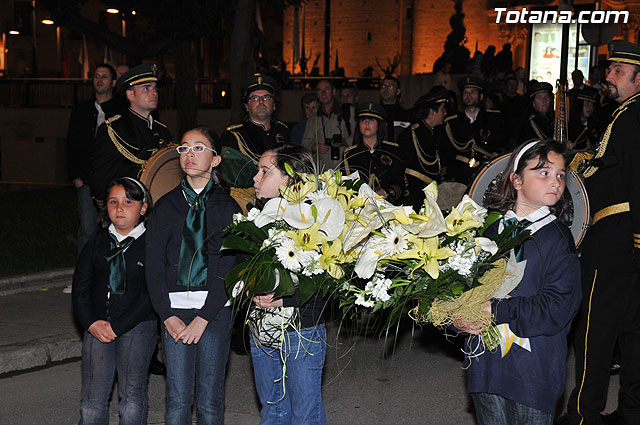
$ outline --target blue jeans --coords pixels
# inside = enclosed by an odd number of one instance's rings
[[[553,425],[553,415],[516,402],[495,394],[483,393],[472,393],[470,395],[473,401],[478,425]]]
[[[79,220],[79,225],[77,237],[77,242],[78,253],[79,255],[86,242],[96,235],[98,226],[97,225],[97,211],[91,196],[90,188],[86,183],[81,187],[76,189],[77,205]]]
[[[116,371],[118,384],[120,424],[125,425],[146,424],[147,420],[148,400],[148,368],[156,343],[157,336],[156,321],[143,321],[126,333],[119,336],[110,343],[102,343],[94,337],[87,331],[84,335],[82,349],[82,396],[80,425],[105,425],[109,424],[108,405]]]
[[[192,425],[192,410],[195,386],[197,419],[199,425],[224,424],[224,379],[230,349],[231,321],[231,307],[223,307],[214,320],[209,322],[201,338],[197,344],[186,345],[181,342],[175,343],[164,325],[162,330],[163,347],[167,372],[166,393],[167,393],[165,419],[166,424],[177,425]],[[198,315],[199,309],[173,309],[174,313],[187,325]]]
[[[307,425],[326,424],[326,420],[321,390],[322,373],[325,359],[326,347],[326,335],[325,324],[313,327],[302,329],[299,336],[296,331],[288,332],[282,351],[265,347],[258,348],[252,338],[251,343],[251,353],[256,387],[262,406],[261,412],[262,420],[261,425]],[[285,358],[286,370],[286,376],[283,383],[283,358]]]

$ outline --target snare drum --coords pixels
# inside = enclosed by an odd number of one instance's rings
[[[185,175],[180,166],[179,155],[174,146],[167,146],[154,154],[143,166],[139,179],[148,188],[154,203],[158,201],[162,196],[177,186]]]
[[[581,243],[587,231],[590,214],[590,210],[587,193],[581,180],[575,172],[571,171],[566,173],[564,198],[567,200],[565,211],[560,218],[570,229],[575,241],[576,247]],[[499,180],[509,161],[511,153],[508,153],[494,159],[485,167],[480,171],[470,186],[469,195],[477,204],[484,205],[487,194],[495,191]]]

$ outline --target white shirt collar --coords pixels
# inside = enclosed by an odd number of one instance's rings
[[[523,217],[517,216],[513,210],[510,210],[505,213],[503,220],[500,222],[498,230],[500,232],[504,230],[504,220],[511,218],[517,218],[519,222],[526,219],[532,223],[525,229],[530,231],[532,235],[538,230],[545,226],[557,218],[550,212],[549,207],[543,206],[538,209]]]
[[[133,237],[136,239],[143,234],[146,230],[144,223],[140,223],[130,232],[126,235],[120,235],[116,230],[114,225],[110,224],[108,229],[110,233],[114,235],[119,242],[121,242],[128,237]]]

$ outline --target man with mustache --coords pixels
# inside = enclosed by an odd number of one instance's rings
[[[248,188],[253,186],[252,176],[257,172],[257,165],[262,154],[277,145],[290,142],[290,130],[285,124],[277,120],[277,112],[279,105],[279,92],[278,85],[274,79],[266,75],[253,75],[247,80],[243,88],[243,123],[229,126],[221,136],[221,146],[228,148],[221,153],[224,159],[221,164],[221,171],[225,179],[234,187]],[[242,159],[247,161],[242,165]]]
[[[613,113],[612,119],[600,143],[595,157],[583,173],[592,215],[591,226],[582,244],[581,265],[583,298],[580,311],[575,321],[576,384],[568,403],[568,423],[585,425],[608,423],[640,424],[640,300],[640,167],[637,162],[640,157],[640,144],[637,139],[640,132],[640,47],[627,41],[617,40],[610,45],[609,70],[606,80],[610,97],[621,105]],[[617,411],[609,415],[600,415],[605,408],[609,381],[609,369],[616,339],[619,343],[622,363]]]

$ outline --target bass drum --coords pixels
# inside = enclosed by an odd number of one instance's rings
[[[576,247],[581,243],[586,233],[588,227],[590,212],[587,193],[582,182],[575,172],[571,171],[566,174],[566,186],[564,194],[567,206],[565,211],[560,218],[570,229],[574,239]],[[481,170],[472,183],[469,190],[469,195],[477,204],[484,205],[488,194],[496,191],[497,184],[510,159],[511,153],[507,153],[493,160]]]
[[[154,203],[158,201],[162,196],[176,187],[181,181],[185,175],[180,166],[179,155],[175,149],[175,146],[169,146],[160,150],[149,159],[143,167],[139,179],[148,188]],[[230,195],[234,198],[241,208],[244,215],[247,215],[247,203],[254,202],[254,192],[253,188],[245,189],[231,188]]]
[[[148,188],[154,203],[158,201],[162,196],[177,186],[185,175],[180,166],[179,155],[174,146],[168,146],[155,153],[144,165],[139,179]]]

